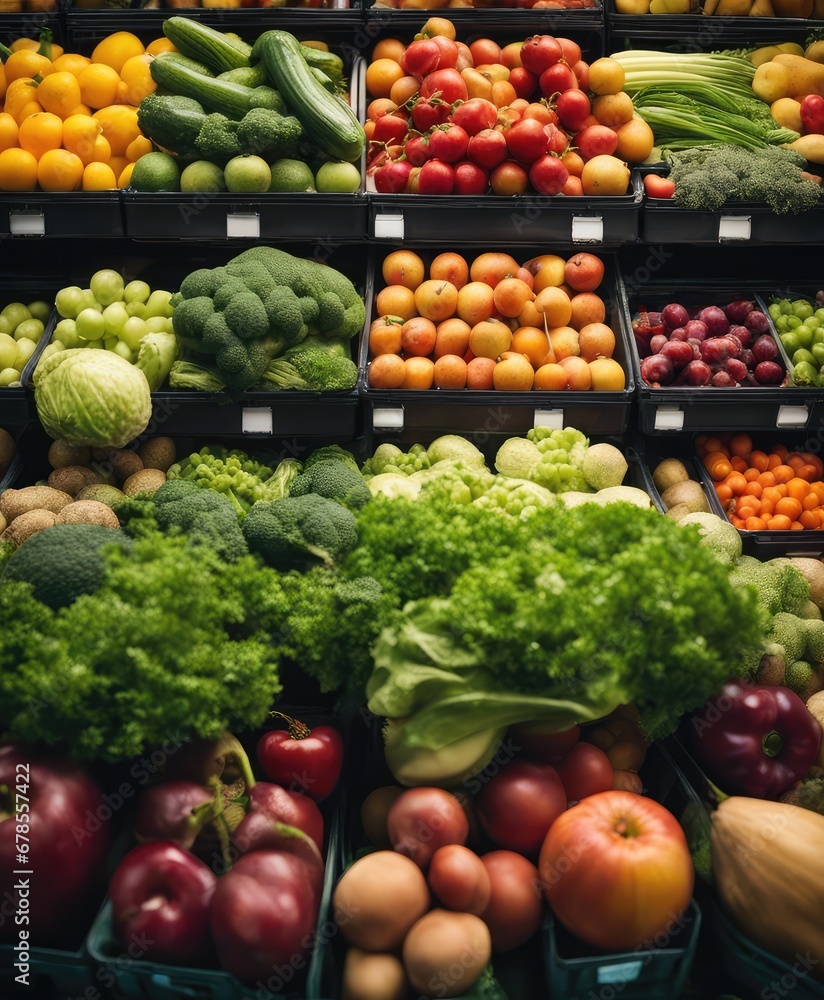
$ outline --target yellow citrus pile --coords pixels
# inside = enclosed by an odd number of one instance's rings
[[[139,37],[121,30],[102,39],[89,57],[64,51],[56,44],[43,43],[42,49],[50,50],[50,57],[39,52],[41,42],[23,37],[10,46],[12,52],[0,70],[0,191],[26,191],[38,188],[47,191],[110,190],[127,186],[135,161],[152,149],[150,141],[139,132],[136,108],[144,97],[156,89],[148,66],[156,54],[174,49],[167,38],[156,39],[145,48]]]

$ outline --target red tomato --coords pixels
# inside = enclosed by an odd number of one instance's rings
[[[582,158],[586,161],[598,155],[611,155],[617,147],[618,139],[616,133],[609,128],[600,124],[586,127],[575,136],[575,143]]]
[[[556,63],[541,73],[539,83],[541,93],[548,98],[555,94],[564,92],[570,89],[578,89],[578,81],[570,66],[565,63]]]
[[[513,87],[516,93],[519,98],[530,99],[535,92],[537,86],[538,80],[536,75],[524,67],[517,67],[510,71],[509,82]]]
[[[406,142],[404,148],[404,154],[411,165],[419,167],[423,166],[433,156],[428,139],[426,136],[414,136]]]
[[[546,105],[539,102],[535,102],[528,105],[523,114],[523,119],[536,119],[546,125],[551,124],[557,126],[559,121],[556,113]]]
[[[577,132],[583,127],[583,123],[592,111],[590,101],[584,90],[566,90],[559,96],[556,105],[556,112],[561,124],[572,131]]]
[[[372,139],[377,142],[389,143],[400,142],[404,139],[408,130],[408,124],[404,119],[392,114],[382,116],[377,121],[373,132]]]
[[[476,800],[476,810],[482,827],[496,845],[530,855],[537,855],[547,832],[557,817],[567,808],[567,795],[554,767],[527,761],[513,760],[500,770],[482,789]]]
[[[432,891],[446,908],[474,914],[481,915],[489,904],[491,896],[491,883],[486,869],[478,855],[462,845],[449,845],[439,848],[433,855],[427,875],[427,880]]]
[[[546,125],[545,130],[547,137],[547,142],[546,151],[561,156],[568,150],[569,144],[569,140],[564,130],[555,125]]]
[[[316,801],[321,801],[333,791],[340,774],[343,761],[343,741],[339,732],[332,726],[316,726],[311,730],[301,722],[284,717],[288,724],[288,730],[275,730],[263,734],[257,746],[258,761],[266,777],[288,789],[304,792]]]
[[[412,42],[406,49],[401,57],[400,64],[406,74],[416,76],[421,78],[437,69],[441,55],[440,49],[433,38],[428,39],[419,39]]]
[[[694,871],[685,836],[677,820],[658,802],[629,792],[609,791],[588,798],[563,814],[551,827],[540,854],[539,873],[544,894],[555,915],[569,931],[593,946],[616,952],[650,946],[655,935],[666,931],[690,903],[694,880]]]
[[[574,64],[572,68],[578,83],[579,88],[585,91],[589,89],[589,64],[585,61],[581,60]]]
[[[551,195],[559,194],[569,178],[569,172],[557,156],[545,155],[533,163],[529,172],[529,180],[532,185],[540,194]]]
[[[528,165],[532,163],[546,152],[547,144],[547,134],[544,130],[545,126],[535,119],[523,119],[504,132],[505,137],[510,156],[522,163]]]
[[[451,116],[451,121],[455,124],[461,126],[471,138],[486,129],[492,129],[498,118],[498,109],[493,103],[482,98],[474,98],[458,106]]]
[[[418,99],[413,105],[410,113],[415,129],[421,132],[426,132],[434,126],[445,122],[448,118],[451,110],[448,104],[422,99]]]
[[[451,105],[458,101],[466,101],[468,97],[466,84],[458,71],[454,68],[438,69],[423,79],[420,90],[421,97],[426,98],[432,97],[437,93],[445,104]]]
[[[454,165],[455,183],[453,193],[464,195],[481,195],[485,193],[489,182],[488,172],[470,161],[466,160]]]
[[[652,198],[672,198],[675,191],[675,183],[670,178],[651,173],[647,173],[644,177],[643,181],[646,194]]]
[[[582,59],[582,52],[581,48],[577,43],[570,39],[558,37],[555,39],[561,47],[563,54],[563,59],[571,66],[573,66]]]
[[[470,44],[469,48],[476,66],[494,64],[501,62],[501,49],[498,43],[488,38],[481,38],[474,41]]]
[[[561,760],[579,740],[580,728],[575,726],[563,731],[548,730],[546,723],[534,722],[515,725],[510,731],[513,743],[519,747],[529,758],[541,763],[554,764]]]
[[[507,156],[507,144],[504,135],[499,131],[492,129],[485,129],[470,138],[467,149],[467,158],[477,165],[486,169],[493,169],[503,162]]]
[[[459,54],[458,46],[455,41],[442,35],[435,35],[430,40],[436,44],[439,49],[440,55],[440,60],[436,69],[455,68],[458,60]]]
[[[455,163],[463,159],[466,153],[469,136],[463,128],[454,124],[446,124],[434,129],[429,137],[429,145],[432,157],[450,164]]]
[[[450,844],[462,844],[466,841],[469,831],[467,816],[459,800],[450,793],[441,789],[429,787],[409,788],[401,794],[390,807],[387,817],[387,831],[394,850],[410,858],[423,870],[427,868],[434,854],[440,847]]]
[[[511,851],[501,850],[485,854],[481,859],[489,876],[491,888],[490,904],[481,915],[491,934],[493,951],[507,951],[520,946],[530,939],[541,926],[543,906],[539,888],[539,874],[535,866],[521,855]]]
[[[563,49],[556,39],[549,35],[535,35],[525,40],[520,51],[522,65],[531,72],[539,76],[550,67],[558,63],[563,57]]]
[[[451,194],[454,187],[454,171],[450,164],[434,159],[430,159],[422,166],[418,179],[418,193],[433,195]]]
[[[612,789],[614,779],[612,766],[606,754],[594,745],[586,743],[577,743],[557,766],[557,771],[566,792],[569,802],[577,802],[589,796]]]
[[[475,64],[469,46],[462,42],[457,42],[458,54],[457,60],[455,68],[460,72],[467,68],[473,68]]]

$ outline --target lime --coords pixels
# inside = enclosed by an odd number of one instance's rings
[[[271,181],[268,191],[273,192],[312,192],[316,190],[314,176],[309,166],[303,161],[291,159],[280,159],[273,164],[271,170]]]
[[[268,191],[271,180],[271,171],[265,160],[258,156],[252,155],[242,155],[233,158],[227,164],[224,171],[224,176],[227,189],[233,193],[262,193]]]
[[[177,163],[173,157],[166,153],[158,152],[151,152],[140,157],[135,164],[131,177],[130,185],[138,191],[159,192],[180,190],[180,172]]]
[[[227,190],[223,170],[215,164],[204,160],[198,160],[188,165],[180,175],[180,191],[186,193],[209,192],[218,192]]]

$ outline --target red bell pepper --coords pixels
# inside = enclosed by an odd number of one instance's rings
[[[805,134],[824,134],[824,97],[817,94],[812,94],[803,98],[800,107],[800,116]]]
[[[795,692],[783,687],[758,686],[733,679],[692,718],[692,750],[710,778],[725,792],[775,800],[806,773],[817,757],[822,737],[821,727]]]

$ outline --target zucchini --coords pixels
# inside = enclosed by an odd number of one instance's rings
[[[249,87],[229,81],[204,76],[182,63],[176,53],[163,53],[151,61],[150,70],[153,80],[160,86],[165,87],[179,95],[195,99],[210,110],[221,113],[234,120],[240,120],[253,108],[268,108],[275,111],[282,111],[284,104],[277,92],[268,87]]]
[[[362,155],[366,141],[364,131],[356,116],[345,102],[328,92],[315,77],[301,51],[302,47],[294,36],[282,30],[270,30],[260,36],[253,47],[253,58],[260,58],[266,68],[268,76],[282,96],[291,112],[299,119],[307,135],[324,151],[338,159],[354,162]]]
[[[268,84],[268,78],[266,74],[265,68],[262,63],[259,63],[252,67],[241,67],[223,72],[218,75],[217,79],[224,80],[250,87],[256,87]]]
[[[336,83],[342,79],[344,72],[344,64],[342,59],[334,53],[319,50],[301,43],[301,54],[310,67],[320,70],[331,80]]]
[[[209,67],[203,63],[180,53],[171,52],[162,54],[166,63],[173,63],[189,70],[194,73],[207,78],[213,78],[216,76]]]
[[[181,53],[205,63],[217,73],[241,67],[249,67],[252,47],[239,39],[231,37],[189,17],[173,16],[163,21],[163,32]]]

